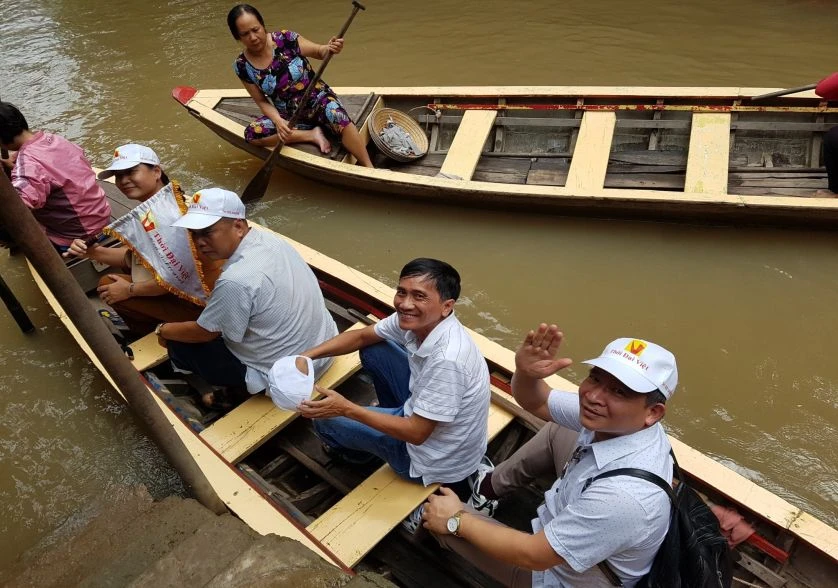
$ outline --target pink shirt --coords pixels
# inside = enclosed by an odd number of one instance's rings
[[[22,199],[45,230],[47,236],[55,245],[67,246],[76,238],[85,239],[98,233],[110,221],[111,209],[104,192],[97,184],[95,174],[81,148],[60,136],[44,132],[35,132],[35,138],[22,145],[12,172],[12,182]]]

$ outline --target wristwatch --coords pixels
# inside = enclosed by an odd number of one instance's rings
[[[461,517],[466,511],[461,509],[447,520],[446,527],[449,532],[455,536],[459,537],[460,536],[459,532],[461,523]]]
[[[162,338],[161,330],[165,323],[159,323],[156,327],[154,331],[154,333],[157,337],[161,337]]]

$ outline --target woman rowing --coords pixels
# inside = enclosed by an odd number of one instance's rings
[[[127,245],[116,247],[106,247],[87,243],[80,239],[75,239],[64,257],[85,257],[121,270],[122,273],[108,274],[100,280],[98,290],[100,298],[120,315],[134,334],[143,335],[152,331],[158,323],[196,320],[203,307],[174,294],[157,280],[154,273],[143,263],[143,259]],[[162,169],[157,154],[148,147],[136,144],[127,144],[116,149],[111,166],[99,174],[100,180],[115,176],[115,184],[127,198],[142,203],[165,190],[172,190],[176,199],[183,200],[183,193],[177,182],[171,182]],[[220,271],[221,262],[202,260],[203,282],[211,289]],[[121,219],[110,226],[119,224]]]
[[[304,105],[300,102],[314,74],[308,58],[324,59],[330,54],[340,53],[344,42],[342,38],[331,38],[326,45],[317,44],[292,31],[282,30],[268,34],[263,18],[257,9],[248,4],[238,4],[228,13],[227,23],[232,36],[242,44],[244,50],[234,62],[234,71],[263,114],[245,128],[245,140],[255,145],[270,147],[276,146],[281,138],[284,144],[299,143],[313,143],[324,153],[331,151],[331,145],[323,129],[340,138],[345,148],[364,166],[373,167],[365,146],[356,126],[335,94],[325,82],[320,79]],[[287,124],[298,108],[303,108],[302,115],[294,130]]]

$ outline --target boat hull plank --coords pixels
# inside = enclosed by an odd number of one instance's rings
[[[268,396],[261,394],[252,397],[201,432],[202,438],[215,448],[225,459],[232,463],[240,461],[297,418],[298,412],[284,410],[276,407]],[[318,381],[318,385],[327,388],[334,388],[343,382],[361,368],[360,355],[356,352],[334,358],[333,363]]]
[[[611,112],[586,112],[583,117],[566,182],[566,187],[576,193],[585,193],[601,190],[604,185],[616,120],[615,114]]]
[[[473,175],[482,151],[497,116],[497,111],[489,110],[482,110],[478,111],[467,111],[463,116],[460,124],[440,170],[446,177],[455,177],[465,180],[470,180]]]
[[[730,132],[731,117],[730,113],[693,113],[684,192],[713,193],[726,193],[728,180]]]
[[[422,503],[438,488],[438,484],[424,486],[401,479],[389,466],[384,465],[308,527],[309,531],[346,564],[353,567],[388,533]],[[514,420],[514,415],[495,404],[491,404],[489,414],[488,435],[490,441]]]

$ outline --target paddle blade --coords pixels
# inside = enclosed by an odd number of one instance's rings
[[[265,194],[272,175],[273,167],[270,157],[251,180],[242,193],[241,197],[242,203],[247,203],[261,199]]]
[[[838,100],[838,71],[825,78],[818,83],[815,89],[817,95],[827,100]]]

